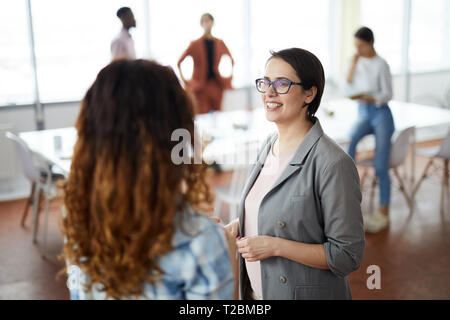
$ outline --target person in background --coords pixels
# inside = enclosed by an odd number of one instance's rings
[[[129,31],[132,28],[136,28],[136,21],[134,15],[132,11],[129,7],[121,7],[117,12],[117,17],[121,20],[122,28],[120,32],[112,42],[111,45],[111,50],[112,60],[125,59],[136,59],[136,55],[134,41]]]
[[[172,149],[179,143],[171,139],[174,130],[183,129],[194,137],[193,105],[172,69],[150,61],[140,60],[121,60],[111,63],[101,71],[83,99],[76,126],[78,136],[69,176],[64,186],[64,204],[66,211],[63,221],[63,234],[65,238],[63,256],[68,264],[71,299],[137,298],[142,299],[233,299],[235,295],[235,280],[228,244],[233,251],[234,240],[228,243],[224,229],[209,218],[196,210],[205,203],[211,204],[211,198],[205,176],[207,167],[203,164],[175,164],[172,157]],[[189,140],[187,145],[193,149],[193,141]]]
[[[319,107],[325,84],[324,70],[318,58],[307,50],[292,48],[272,53],[267,63],[264,77],[256,80],[256,88],[261,94],[267,120],[276,124],[277,132],[267,138],[246,182],[238,210],[239,218],[225,226],[231,237],[238,237],[237,245],[240,255],[240,296],[245,299],[351,299],[348,275],[359,268],[365,247],[359,178],[354,162],[334,141],[325,134],[315,114]]]
[[[197,113],[206,113],[213,111],[220,110],[224,90],[232,88],[231,84],[232,76],[226,78],[221,76],[219,69],[220,62],[223,55],[228,55],[231,60],[232,66],[234,66],[234,61],[231,54],[223,40],[216,38],[212,35],[212,30],[214,23],[214,19],[211,14],[206,13],[201,16],[200,23],[204,31],[203,37],[193,41],[183,53],[179,59],[178,64],[180,75],[188,90],[193,94],[196,104]],[[186,80],[181,69],[181,64],[187,56],[191,56],[194,63],[194,67],[191,81]]]
[[[348,148],[349,155],[355,160],[357,143],[365,136],[371,134],[375,134],[375,147],[374,164],[375,172],[379,182],[379,208],[365,223],[365,231],[374,233],[389,227],[389,211],[391,188],[391,182],[389,174],[389,163],[391,147],[391,139],[395,129],[393,118],[388,103],[391,99],[393,94],[391,73],[387,62],[376,53],[374,46],[374,36],[372,30],[366,27],[361,27],[355,34],[354,43],[357,51],[352,60],[346,74],[347,87],[354,88],[354,92],[358,91],[362,94],[350,97],[358,102],[358,120],[354,125],[350,134],[351,142]]]

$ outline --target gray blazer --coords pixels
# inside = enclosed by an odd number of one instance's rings
[[[311,244],[324,244],[329,271],[307,266],[281,257],[271,257],[260,261],[263,299],[352,299],[347,275],[360,267],[365,245],[361,203],[360,181],[354,162],[332,139],[325,135],[317,118],[315,123],[295,153],[290,163],[262,200],[258,215],[258,235],[266,235]],[[278,135],[274,134],[267,139],[262,148],[245,184],[238,211],[240,224],[239,235],[244,236],[244,201],[261,170],[271,146]],[[239,262],[240,271],[240,298],[250,299],[251,287],[242,255]]]

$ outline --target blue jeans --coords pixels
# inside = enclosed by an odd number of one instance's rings
[[[356,147],[361,139],[367,135],[371,134],[375,134],[375,153],[373,165],[379,182],[380,200],[380,205],[386,206],[390,204],[391,183],[389,173],[389,163],[391,147],[391,139],[395,129],[392,114],[388,104],[378,108],[375,104],[359,102],[358,109],[358,116],[359,120],[354,125],[350,133],[351,141],[348,149],[348,153],[355,161]]]

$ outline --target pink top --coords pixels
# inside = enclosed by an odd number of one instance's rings
[[[118,36],[112,41],[111,46],[111,50],[112,60],[119,59],[129,59],[133,60],[136,59],[136,54],[134,45],[134,41],[130,34],[128,30],[123,27]]]
[[[253,186],[249,192],[245,200],[245,208],[244,233],[245,237],[254,236],[258,236],[258,214],[260,205],[264,197],[270,190],[289,163],[293,157],[295,151],[283,157],[274,156],[271,148],[264,165],[260,173]],[[254,292],[257,296],[262,297],[261,270],[259,261],[255,262],[249,262],[245,261],[247,271],[252,288]]]

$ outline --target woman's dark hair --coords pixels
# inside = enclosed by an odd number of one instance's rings
[[[214,17],[209,13],[206,13],[202,14],[202,15],[200,19],[200,24],[202,24],[204,17],[207,17],[214,22]]]
[[[271,56],[268,61],[274,58],[279,58],[290,64],[293,69],[294,69],[301,80],[303,89],[308,90],[314,87],[318,89],[314,99],[307,107],[307,116],[308,120],[313,122],[314,116],[319,107],[323,93],[325,84],[325,76],[323,67],[319,59],[312,53],[306,50],[298,48],[291,48],[275,52],[271,51]]]
[[[371,29],[367,27],[361,27],[361,28],[357,30],[354,36],[359,39],[364,41],[368,43],[373,43],[375,39],[374,40],[374,35]]]
[[[197,208],[211,201],[206,178],[206,165],[187,164],[175,165],[170,154],[178,141],[172,141],[172,133],[177,129],[186,129],[194,137],[194,116],[192,102],[182,87],[172,69],[150,61],[140,60],[118,60],[102,69],[84,97],[76,124],[78,139],[76,143],[69,176],[64,185],[64,205],[68,212],[62,223],[63,233],[67,240],[63,248],[63,257],[70,263],[78,266],[90,277],[86,287],[91,289],[93,284],[100,284],[108,297],[117,298],[141,295],[144,282],[154,283],[163,272],[158,265],[158,258],[172,250],[172,240],[175,229],[175,214],[188,215],[190,205]]]
[[[121,18],[126,14],[132,11],[131,10],[129,7],[122,7],[119,9],[118,10],[116,14],[118,18]]]

